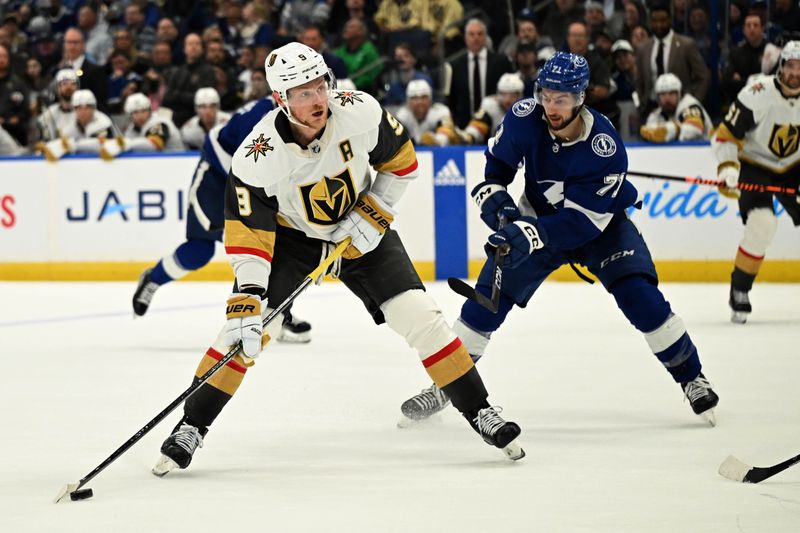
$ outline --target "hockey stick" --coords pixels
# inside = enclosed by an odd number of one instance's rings
[[[744,463],[732,455],[729,455],[720,466],[718,472],[723,477],[739,482],[756,484],[783,471],[796,464],[800,463],[800,454],[776,465],[767,467],[754,467]]]
[[[241,349],[241,342],[239,342],[205,373],[194,381],[191,386],[182,393],[157,415],[148,422],[107,458],[88,474],[75,483],[70,483],[62,487],[53,502],[58,504],[68,493],[73,501],[89,498],[94,494],[91,489],[80,489],[84,486],[140,440],[184,401],[192,395],[218,371],[236,356]],[[347,238],[343,241],[320,263],[318,267],[306,276],[296,289],[263,320],[264,329],[312,283],[326,272],[327,268],[339,257],[350,244],[351,239]]]
[[[707,179],[696,176],[678,176],[636,171],[628,171],[627,176],[655,179],[713,186],[724,186],[724,183],[717,180]],[[799,195],[800,191],[796,188],[740,182],[734,188],[742,191],[759,192],[767,192],[777,194]]]
[[[494,271],[491,298],[488,298],[467,283],[458,278],[450,277],[447,281],[449,286],[453,291],[462,296],[475,302],[489,310],[493,313],[497,313],[499,306],[499,301],[502,278],[502,257],[508,253],[509,246],[506,244],[496,248],[494,256],[494,261],[493,265]],[[506,220],[504,216],[501,216],[499,227],[503,227]]]

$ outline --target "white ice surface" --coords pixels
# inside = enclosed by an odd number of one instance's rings
[[[96,496],[84,502],[50,503],[61,485],[82,478],[188,386],[198,360],[220,326],[228,284],[180,283],[161,289],[148,316],[133,321],[129,308],[133,283],[1,283],[0,288],[0,394],[0,531],[7,532],[401,532],[727,532],[772,533],[800,531],[800,466],[758,485],[736,484],[717,475],[718,464],[730,453],[760,467],[776,463],[800,452],[800,349],[800,285],[757,284],[751,294],[755,312],[745,327],[728,322],[727,285],[665,284],[664,291],[685,321],[701,353],[705,371],[721,397],[715,429],[706,426],[692,414],[679,389],[650,354],[645,339],[630,326],[601,287],[547,282],[525,310],[516,309],[496,336],[479,366],[493,401],[522,426],[526,459],[514,464],[483,443],[452,408],[424,426],[403,430],[395,428],[400,402],[429,383],[416,355],[385,326],[375,327],[359,302],[338,283],[309,288],[295,312],[313,323],[313,343],[306,345],[273,345],[248,374],[241,389],[216,422],[190,468],[159,479],[149,473],[161,443],[180,415],[176,412],[89,484]],[[438,282],[429,286],[450,320],[458,314],[460,298]]]

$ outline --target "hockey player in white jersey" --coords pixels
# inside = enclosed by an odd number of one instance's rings
[[[48,106],[39,117],[39,126],[41,130],[43,140],[48,141],[59,138],[61,134],[65,129],[67,125],[74,121],[74,113],[71,102],[72,94],[79,89],[79,79],[77,73],[71,69],[62,69],[57,72],[55,79],[56,91],[56,102]]]
[[[126,98],[124,106],[125,113],[130,116],[131,122],[125,130],[121,150],[126,151],[143,152],[166,151],[180,151],[185,149],[179,130],[170,119],[152,112],[151,101],[142,93],[133,93]]]
[[[195,110],[197,114],[188,120],[181,128],[181,136],[186,147],[193,150],[199,150],[203,145],[205,137],[214,126],[225,124],[230,119],[231,114],[220,110],[220,98],[218,92],[213,87],[204,87],[197,90],[194,97],[194,102]]]
[[[734,323],[745,323],[752,310],[749,294],[777,228],[777,219],[775,213],[775,199],[780,202],[796,227],[800,224],[800,196],[797,191],[800,184],[800,134],[798,127],[800,120],[800,41],[789,41],[781,51],[777,75],[753,77],[739,93],[716,132],[712,146],[718,162],[718,178],[730,188],[729,192],[741,192],[738,200],[744,232],[736,254],[729,295],[731,319]],[[777,194],[747,190],[736,191],[739,181],[748,184],[794,188],[796,194]]]
[[[440,128],[452,125],[452,116],[449,108],[443,104],[432,102],[432,89],[426,80],[410,80],[406,88],[406,104],[398,109],[396,118],[407,130],[409,135],[415,144],[432,145],[437,145],[436,133]]]
[[[75,119],[67,125],[59,138],[46,142],[42,142],[37,145],[37,150],[43,153],[46,159],[51,162],[55,162],[65,155],[73,153],[95,153],[107,160],[113,159],[118,147],[117,140],[118,133],[109,117],[96,109],[97,103],[94,95],[89,89],[83,89],[74,92],[71,97],[71,104],[75,113]]]
[[[262,333],[262,318],[270,307],[279,305],[333,247],[349,238],[351,243],[336,270],[339,279],[361,300],[377,324],[385,322],[417,351],[428,374],[452,399],[454,404],[486,442],[504,450],[513,460],[525,456],[516,440],[521,430],[517,424],[503,420],[488,402],[486,389],[462,342],[448,326],[437,304],[427,295],[396,231],[391,228],[395,205],[411,179],[417,177],[417,158],[405,128],[370,95],[359,91],[334,91],[334,79],[321,55],[301,43],[290,43],[271,52],[265,62],[266,75],[278,107],[260,120],[234,154],[226,192],[224,243],[235,273],[234,291],[228,300],[228,321],[201,361],[195,376],[200,376],[232,346],[241,341],[244,349],[185,402],[184,416],[161,447],[162,457],[152,472],[161,476],[176,468],[186,468],[214,420],[239,387],[253,361],[276,333],[271,324]],[[372,180],[370,167],[378,173]]]
[[[709,115],[700,102],[690,94],[682,94],[682,83],[676,75],[671,73],[664,73],[657,78],[654,89],[659,107],[652,111],[648,117],[645,124],[640,129],[640,135],[646,142],[661,143],[675,141],[704,140],[709,138],[713,129],[713,124]]]
[[[486,97],[482,100],[480,108],[474,114],[465,128],[457,133],[461,144],[485,144],[489,138],[494,136],[505,115],[515,102],[522,98],[524,87],[524,83],[521,77],[515,73],[505,73],[500,78],[497,85],[497,93]]]

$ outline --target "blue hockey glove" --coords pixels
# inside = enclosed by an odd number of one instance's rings
[[[512,223],[507,225],[488,237],[488,244],[484,247],[489,257],[493,256],[496,248],[508,244],[509,252],[503,257],[503,266],[509,268],[516,268],[526,260],[534,251],[544,247],[544,233],[537,225],[535,217],[524,216]]]
[[[514,201],[507,191],[506,188],[498,184],[483,182],[477,186],[472,190],[471,195],[481,210],[481,218],[492,230],[497,231],[499,227],[500,216],[504,216],[507,222],[512,222],[518,219],[521,215]]]

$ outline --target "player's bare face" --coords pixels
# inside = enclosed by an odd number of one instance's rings
[[[674,113],[677,107],[679,101],[679,97],[678,92],[674,91],[662,93],[658,94],[658,101],[660,106],[665,114],[670,115]]]
[[[298,122],[308,127],[316,133],[324,127],[327,121],[328,115],[328,84],[324,77],[321,77],[294,88],[290,89],[287,94],[288,104],[293,118]]]
[[[790,60],[785,62],[783,66],[781,67],[780,80],[784,87],[793,95],[800,93],[800,60]]]
[[[145,109],[141,110],[138,110],[131,113],[131,117],[132,121],[137,128],[141,128],[147,121],[150,117],[150,111]]]
[[[85,105],[81,105],[74,108],[76,120],[83,128],[90,123],[93,117],[94,111],[94,107]]]
[[[537,99],[544,108],[546,119],[550,128],[554,131],[559,131],[569,124],[573,117],[574,109],[577,103],[574,94],[546,89],[542,89],[538,94]]]

